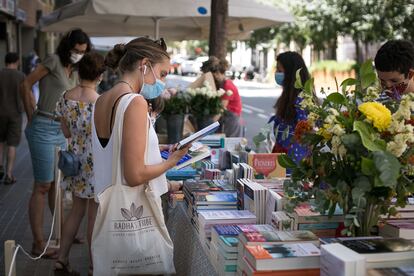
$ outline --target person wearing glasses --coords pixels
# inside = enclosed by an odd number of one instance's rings
[[[77,79],[74,69],[76,65],[82,58],[85,53],[90,51],[91,45],[88,35],[80,29],[74,29],[63,36],[56,50],[56,53],[49,56],[42,62],[25,78],[21,85],[21,94],[28,122],[25,132],[31,155],[34,178],[34,186],[30,200],[29,207],[29,216],[34,240],[32,248],[32,254],[39,255],[43,252],[46,244],[43,235],[43,218],[45,203],[45,198],[47,194],[50,211],[53,213],[55,202],[54,173],[55,146],[65,147],[66,142],[60,126],[60,119],[54,115],[56,104],[63,93],[76,85]],[[33,85],[39,81],[39,98],[37,106],[31,91]],[[57,258],[57,252],[51,249],[47,249],[44,258]]]

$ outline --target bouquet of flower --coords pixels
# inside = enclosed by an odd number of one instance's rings
[[[227,92],[222,89],[217,90],[213,89],[208,81],[204,81],[203,86],[195,88],[188,88],[187,93],[191,96],[190,105],[190,112],[197,118],[204,118],[213,116],[221,114],[223,111],[223,107],[221,101],[221,97],[226,93],[231,93],[231,91],[227,91]]]
[[[189,103],[191,98],[188,94],[182,91],[177,91],[174,89],[169,88],[163,95],[163,96],[165,100],[165,106],[163,112],[164,115],[185,114],[189,113],[188,112]]]
[[[328,95],[320,107],[313,102],[313,78],[303,85],[298,77],[294,87],[303,88],[301,107],[309,112],[308,120],[297,123],[294,139],[309,147],[309,155],[297,164],[286,155],[280,157],[279,161],[281,165],[292,170],[291,180],[285,186],[286,195],[290,200],[289,207],[292,208],[302,202],[311,202],[317,211],[331,215],[335,212],[337,205],[343,210],[345,218],[346,235],[369,235],[372,227],[378,224],[380,215],[397,215],[396,206],[405,206],[408,196],[414,192],[414,93],[405,94],[400,101],[390,101],[387,106],[377,101],[381,92],[371,60],[361,66],[357,79],[350,78],[343,81],[338,92]]]

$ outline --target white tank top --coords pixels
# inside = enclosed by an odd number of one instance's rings
[[[94,121],[95,104],[92,111],[92,141],[95,182],[95,201],[97,201],[97,195],[98,195],[111,185],[112,173],[112,164],[113,144],[112,133],[106,146],[102,147],[97,134]],[[153,126],[151,122],[149,114],[147,113],[149,127],[148,132],[148,137],[147,148],[145,159],[145,165],[155,165],[163,162],[159,148],[159,141]],[[159,196],[160,196],[168,191],[168,187],[165,174],[163,174],[158,177],[149,181],[149,184],[154,192]],[[122,97],[118,104],[116,116],[122,105],[128,106],[130,103],[136,96],[141,96],[138,94],[130,94]]]

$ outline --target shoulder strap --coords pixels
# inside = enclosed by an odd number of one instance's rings
[[[110,135],[111,135],[113,127],[113,121],[114,117],[113,117],[115,109],[116,106],[119,100],[124,96],[128,94],[130,94],[130,92],[122,94],[115,100],[115,101],[112,108],[111,113],[109,129],[110,129]]]
[[[136,97],[141,95],[133,93],[128,93],[127,97],[122,97],[118,105],[115,116],[115,121],[113,127],[113,145],[112,168],[112,185],[122,184],[124,180],[123,177],[122,167],[121,160],[122,136],[123,132],[123,125],[125,112],[129,105],[132,100]],[[148,143],[148,118],[147,121],[147,136],[145,150],[145,160],[147,159]]]

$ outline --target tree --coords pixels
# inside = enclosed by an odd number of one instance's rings
[[[209,40],[209,56],[215,56],[222,59],[226,58],[227,50],[227,30],[228,8],[228,0],[212,0],[211,3],[210,31]]]

